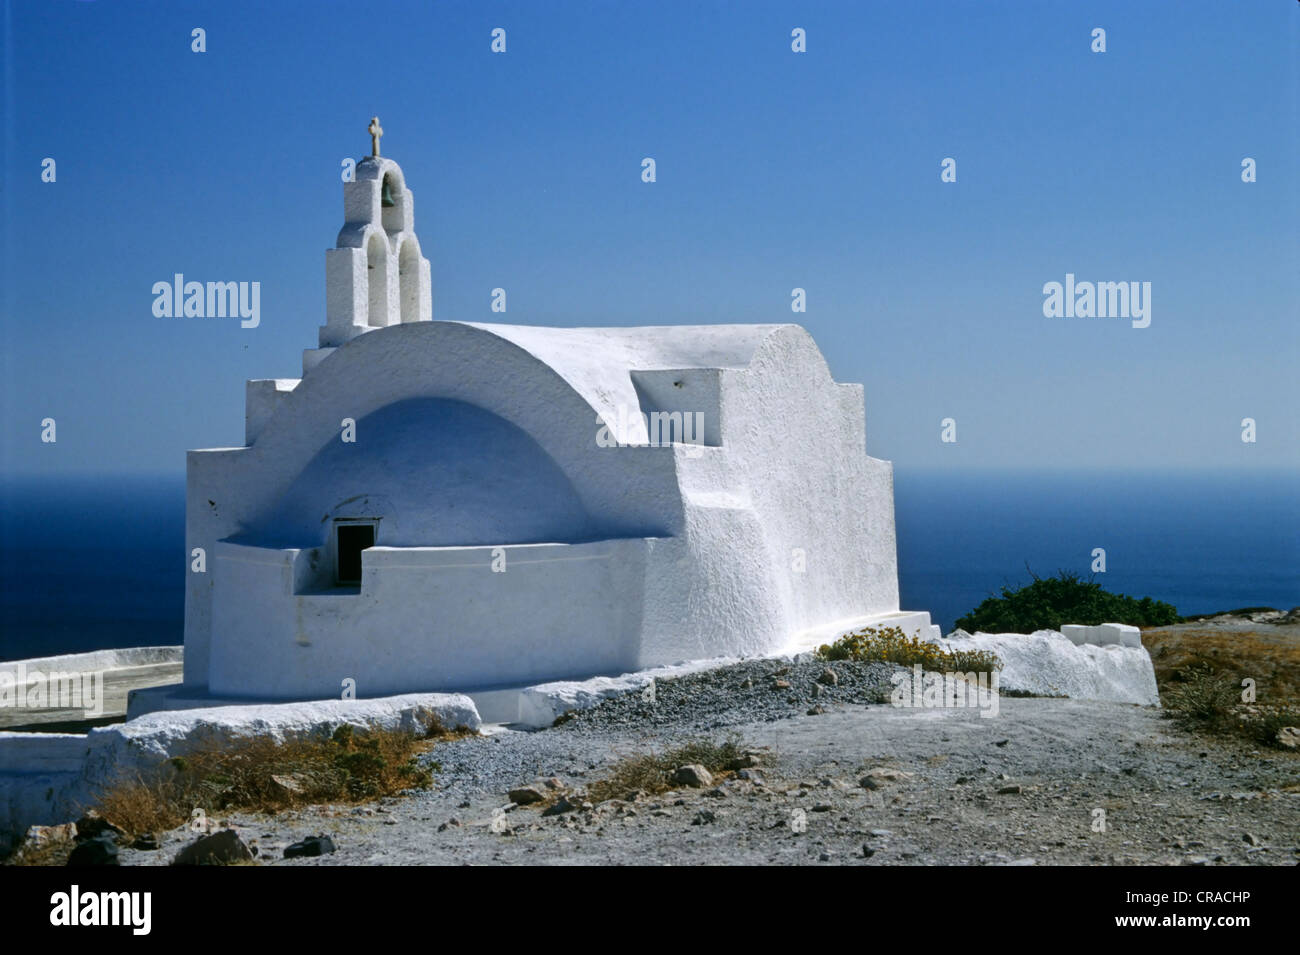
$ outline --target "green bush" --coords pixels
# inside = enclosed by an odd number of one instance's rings
[[[1172,605],[1146,597],[1139,600],[1125,595],[1109,593],[1093,580],[1084,580],[1074,573],[1061,572],[1054,578],[1040,578],[1035,575],[1032,584],[1014,590],[1004,585],[1000,597],[989,597],[973,610],[956,621],[956,627],[970,632],[1007,633],[1030,633],[1039,629],[1060,630],[1064,624],[1096,625],[1103,623],[1120,623],[1142,627],[1167,625],[1179,622],[1180,617]]]

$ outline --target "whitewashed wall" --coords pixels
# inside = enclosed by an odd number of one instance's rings
[[[702,658],[775,652],[801,630],[898,610],[891,465],[865,456],[863,389],[835,383],[809,333],[795,325],[582,329],[420,322],[372,329],[331,352],[303,380],[249,388],[251,446],[190,453],[187,542],[212,554],[209,573],[190,575],[186,607],[186,682],[189,687],[258,698],[334,693],[344,675],[357,679],[362,693],[466,688],[588,676]],[[568,568],[549,558],[528,573],[493,575],[487,557],[454,571],[423,556],[401,572],[383,547],[527,544],[605,547],[620,569],[598,570],[599,561]],[[315,595],[304,582],[303,556],[325,545],[330,521],[339,516],[380,516],[379,547],[366,554],[362,592]],[[648,437],[638,411],[704,412],[706,446],[600,447],[598,417],[621,440],[635,445]],[[357,421],[357,444],[339,441],[343,418]],[[443,408],[422,425],[415,409]]]

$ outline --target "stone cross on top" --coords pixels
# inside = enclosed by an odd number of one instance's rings
[[[372,139],[372,157],[380,157],[380,139],[384,133],[378,117],[374,115],[368,127],[368,131]]]

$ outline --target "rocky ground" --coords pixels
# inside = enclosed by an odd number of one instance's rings
[[[563,863],[668,864],[1018,864],[1293,865],[1300,861],[1300,754],[1234,740],[1200,738],[1179,729],[1154,708],[1059,699],[1001,698],[997,716],[983,717],[977,709],[908,709],[881,703],[892,666],[834,663],[835,685],[820,683],[826,663],[752,662],[657,683],[653,702],[633,692],[539,732],[497,730],[490,735],[438,743],[426,758],[438,762],[434,789],[362,807],[320,807],[274,815],[236,814],[216,822],[234,826],[265,863],[286,865]],[[609,774],[621,759],[700,739],[724,740],[732,734],[757,756],[758,767],[724,775],[707,786],[584,805],[584,788]],[[122,849],[122,864],[168,864],[195,834],[182,830],[161,835],[159,850]],[[283,860],[285,846],[316,833],[330,835],[338,851],[315,858]],[[507,792],[534,782],[548,799],[516,807]],[[561,794],[571,810],[546,813]]]

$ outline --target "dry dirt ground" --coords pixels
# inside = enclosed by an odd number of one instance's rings
[[[314,807],[275,814],[233,813],[211,821],[233,826],[257,849],[259,865],[455,864],[1288,865],[1300,864],[1300,753],[1232,737],[1187,732],[1156,708],[1063,699],[1002,698],[995,717],[974,709],[910,709],[880,703],[881,664],[841,664],[836,687],[818,685],[826,663],[806,662],[755,661],[661,683],[653,704],[629,693],[545,731],[526,732],[497,727],[488,735],[438,742],[425,758],[437,761],[433,788],[362,806]],[[1189,660],[1207,658],[1225,672],[1255,674],[1262,693],[1276,695],[1300,674],[1300,626],[1260,627],[1249,620],[1188,624],[1143,634],[1163,685]],[[608,777],[624,759],[692,741],[730,737],[758,755],[758,767],[723,775],[711,785],[583,806],[586,786]],[[196,835],[185,828],[162,834],[158,851],[122,849],[123,865],[165,865]],[[575,808],[546,815],[546,805],[512,806],[508,790],[536,782],[552,799],[564,793]],[[330,834],[338,851],[318,858],[283,860],[286,845],[315,834]]]
[[[358,808],[313,808],[270,817],[239,814],[228,820],[259,845],[262,860],[279,864],[507,864],[511,863],[768,864],[1014,864],[1293,865],[1300,861],[1300,758],[1293,753],[1192,737],[1150,708],[1057,699],[1003,699],[997,718],[981,718],[975,710],[899,710],[887,705],[831,704],[827,712],[728,727],[760,754],[761,768],[706,789],[689,789],[545,817],[538,807],[505,810],[507,788],[554,776],[571,791],[604,774],[620,757],[668,745],[671,735],[641,727],[613,735],[606,729],[503,734],[442,744],[431,753],[444,767],[432,792]],[[339,851],[323,858],[282,862],[282,848],[292,841],[317,833],[330,833]],[[160,852],[123,852],[125,864],[164,864],[192,835],[183,831],[168,835]],[[871,790],[858,782],[878,766],[908,773]]]
[[[1256,682],[1259,702],[1300,702],[1300,623],[1277,625],[1261,625],[1244,618],[1224,616],[1200,622],[1144,630],[1143,641],[1151,655],[1158,682],[1162,688],[1189,665],[1202,664],[1240,680],[1248,677]]]

